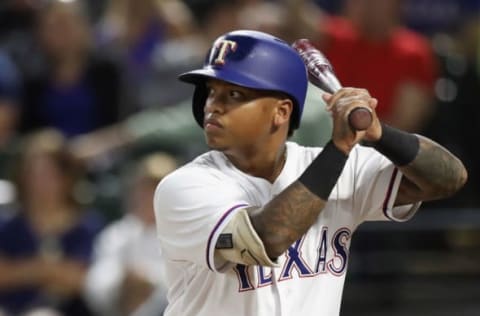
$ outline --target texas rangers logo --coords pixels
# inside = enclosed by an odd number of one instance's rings
[[[216,42],[212,48],[212,51],[209,59],[213,65],[217,65],[221,66],[225,64],[225,59],[228,54],[232,52],[237,51],[236,50],[238,46],[236,42],[229,40],[224,40],[226,39]]]

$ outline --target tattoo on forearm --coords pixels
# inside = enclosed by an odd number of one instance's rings
[[[260,237],[264,243],[267,253],[271,258],[275,258],[285,251],[289,246],[303,235],[317,219],[318,215],[325,205],[325,201],[309,191],[304,185],[297,181],[292,184],[284,191],[267,204],[260,212],[252,216],[252,223]]]
[[[442,197],[453,193],[459,189],[464,183],[466,178],[466,172],[461,162],[445,148],[428,139],[423,137],[419,137],[420,141],[420,149],[415,159],[408,165],[401,168],[403,172],[417,184],[420,189],[428,189],[434,195],[430,198]]]

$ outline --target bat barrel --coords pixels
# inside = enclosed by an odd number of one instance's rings
[[[302,59],[307,69],[310,82],[319,88],[326,92],[333,94],[343,87],[342,86],[334,73],[331,65],[327,58],[307,39],[299,39],[292,44],[292,48],[296,50]],[[359,131],[366,130],[371,124],[372,120],[372,116],[368,108],[362,107],[357,107],[350,112],[348,119],[350,126],[355,130]]]
[[[292,46],[298,53],[304,62],[308,71],[309,79],[312,83],[324,91],[332,94],[341,89],[341,85],[334,73],[331,65],[327,58],[307,39],[299,39],[292,44]]]

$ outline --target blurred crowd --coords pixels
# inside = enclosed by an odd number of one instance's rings
[[[289,42],[308,37],[329,58],[338,77],[344,86],[364,87],[379,100],[378,112],[382,120],[393,126],[429,136],[459,156],[469,171],[469,182],[461,193],[447,201],[425,203],[424,208],[480,208],[480,147],[475,139],[480,117],[480,1],[464,0],[275,0],[1,0],[0,9],[0,315],[99,315],[161,315],[166,303],[162,272],[162,258],[156,243],[152,201],[153,192],[158,181],[178,166],[206,150],[201,130],[193,120],[190,101],[193,89],[175,79],[178,74],[201,65],[211,40],[232,29],[253,29],[269,32]],[[331,122],[318,88],[310,85],[302,125],[292,139],[304,145],[321,146],[330,138]]]

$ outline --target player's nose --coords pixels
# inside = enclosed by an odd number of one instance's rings
[[[204,110],[204,114],[206,115],[210,113],[220,114],[224,112],[225,107],[225,103],[222,97],[220,96],[213,96],[207,98],[205,103]]]

